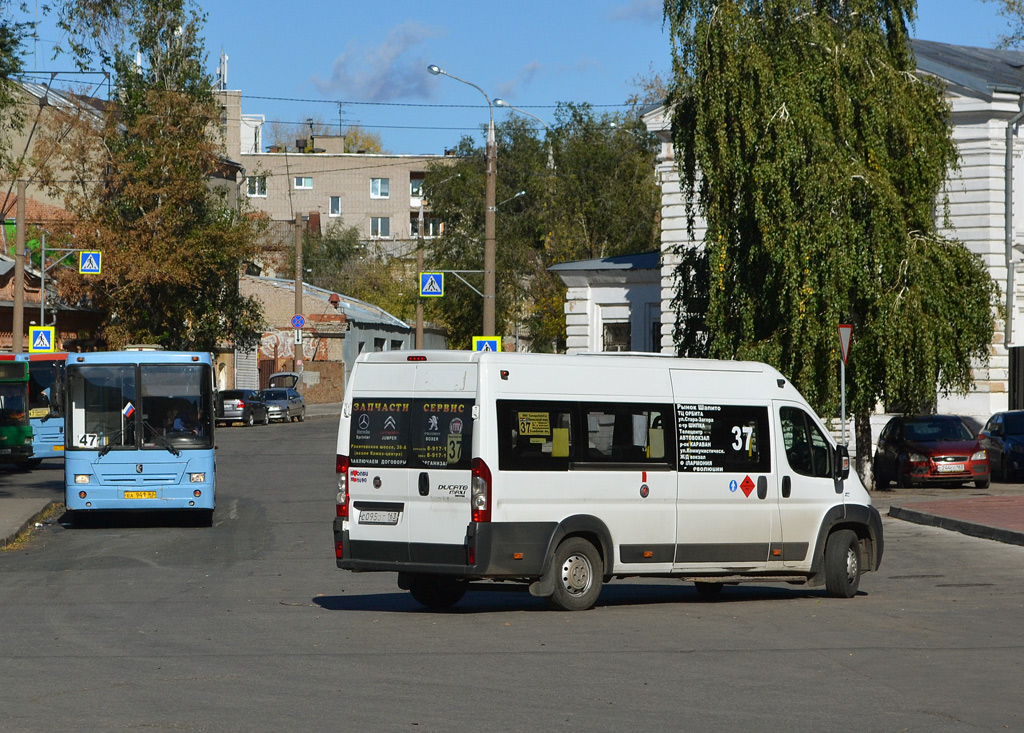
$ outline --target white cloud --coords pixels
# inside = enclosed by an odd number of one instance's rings
[[[662,23],[664,16],[664,0],[626,0],[628,1],[610,9],[607,14],[609,19],[615,21],[635,21],[643,23]]]
[[[393,28],[379,46],[367,48],[350,41],[343,53],[334,60],[329,78],[324,79],[315,74],[311,79],[318,90],[325,95],[339,95],[371,102],[386,102],[401,99],[427,98],[429,94],[429,76],[426,70],[428,62],[418,49],[426,39],[444,35],[444,30],[409,21]]]

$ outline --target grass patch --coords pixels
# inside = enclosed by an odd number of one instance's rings
[[[26,527],[22,530],[9,542],[0,546],[0,552],[11,551],[17,550],[23,548],[31,538],[37,528],[35,524],[45,522],[54,518],[64,513],[65,507],[63,503],[53,502],[29,520]]]

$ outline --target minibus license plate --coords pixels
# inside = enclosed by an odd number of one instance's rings
[[[157,499],[157,491],[124,491],[124,499]]]
[[[387,511],[371,510],[369,511],[360,511],[358,523],[363,524],[390,525],[395,525],[398,523],[399,511]]]
[[[961,463],[957,463],[953,464],[939,464],[936,470],[940,473],[950,473],[963,472],[965,469],[965,464]]]

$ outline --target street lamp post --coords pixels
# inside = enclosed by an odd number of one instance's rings
[[[497,154],[493,116],[493,106],[490,98],[479,86],[453,75],[433,64],[426,68],[432,75],[444,75],[474,88],[482,94],[487,101],[489,110],[489,121],[486,148],[485,224],[484,258],[483,321],[483,336],[496,336],[495,317],[496,267],[495,219],[496,175],[496,166]]]

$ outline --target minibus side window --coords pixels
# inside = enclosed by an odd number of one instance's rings
[[[574,450],[574,409],[572,403],[528,400],[497,400],[499,451],[499,469],[511,471],[567,471]]]
[[[591,403],[582,405],[583,423],[587,432],[587,442],[586,455],[579,458],[581,462],[602,463],[626,463],[671,465],[671,441],[673,433],[670,422],[666,431],[667,416],[672,414],[669,405],[653,405],[610,403]]]
[[[827,439],[803,410],[791,407],[781,407],[780,414],[784,445],[789,465],[797,473],[808,476],[826,478],[831,477],[832,450]]]

